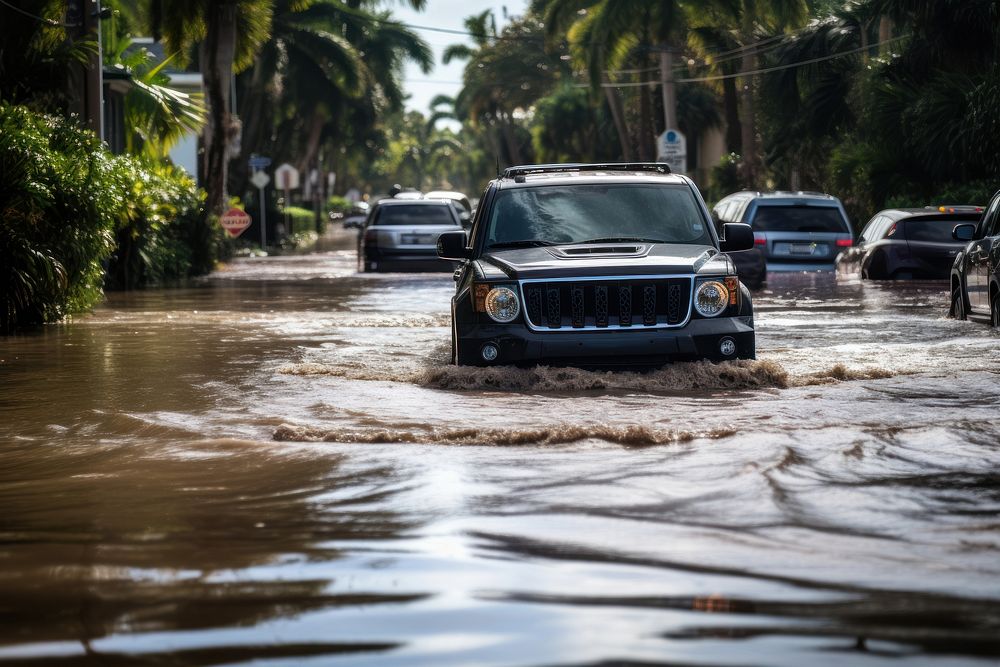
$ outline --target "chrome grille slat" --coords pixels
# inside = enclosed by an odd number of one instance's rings
[[[582,331],[628,329],[638,330],[645,329],[675,328],[686,325],[692,314],[694,276],[689,274],[675,275],[650,275],[556,278],[519,281],[527,324],[530,329],[537,331]],[[617,302],[612,306],[611,299]]]

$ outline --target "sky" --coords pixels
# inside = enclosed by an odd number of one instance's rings
[[[436,63],[432,71],[425,75],[416,64],[407,64],[404,77],[404,88],[411,96],[407,103],[407,108],[427,114],[432,98],[439,94],[453,96],[460,91],[464,61],[454,60],[447,66],[441,64],[441,55],[447,46],[457,43],[473,44],[470,37],[424,30],[416,30],[417,34],[433,49]],[[419,13],[403,3],[391,5],[394,18],[402,23],[455,30],[465,30],[463,22],[466,17],[480,13],[487,9],[493,9],[500,29],[507,23],[504,19],[504,7],[510,16],[522,15],[528,5],[528,0],[427,0],[425,10]]]

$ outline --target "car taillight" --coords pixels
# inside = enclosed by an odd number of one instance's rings
[[[837,247],[850,247],[853,245],[853,241],[850,239],[838,239],[835,243]]]
[[[375,230],[370,228],[365,231],[364,236],[364,240],[365,244],[377,246],[378,232]]]
[[[766,237],[761,233],[754,233],[754,242],[755,246],[766,246]]]

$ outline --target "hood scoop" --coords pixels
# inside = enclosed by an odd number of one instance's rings
[[[545,249],[556,258],[568,259],[585,258],[592,257],[596,258],[617,257],[642,257],[648,254],[650,246],[645,244],[586,244],[582,245],[549,247]]]

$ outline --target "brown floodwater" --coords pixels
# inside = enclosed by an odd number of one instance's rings
[[[0,664],[93,665],[157,664],[560,665],[660,664],[743,665],[997,664],[1000,651],[1000,337],[985,325],[948,320],[945,286],[931,283],[881,285],[817,274],[775,276],[756,298],[759,361],[730,364],[679,364],[646,374],[565,369],[461,369],[448,366],[450,274],[358,275],[347,237],[320,254],[239,260],[192,287],[110,295],[94,313],[0,341]]]

